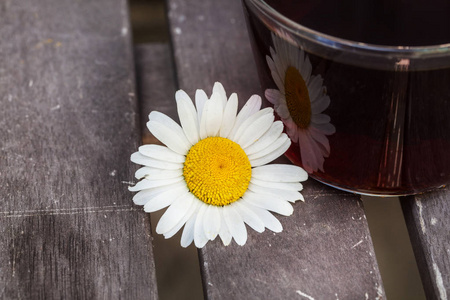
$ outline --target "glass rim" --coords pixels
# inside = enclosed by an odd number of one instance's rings
[[[450,57],[450,43],[425,46],[393,46],[365,43],[337,37],[317,31],[302,25],[288,18],[273,8],[263,0],[243,0],[252,3],[259,12],[275,22],[285,30],[294,35],[325,47],[337,50],[349,52],[367,57],[367,56],[378,57],[382,56],[391,58],[404,59],[411,59],[436,58]]]

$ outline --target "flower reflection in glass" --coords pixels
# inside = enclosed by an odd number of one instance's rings
[[[270,48],[270,56],[265,56],[273,79],[278,89],[266,89],[265,94],[266,98],[274,105],[274,109],[285,125],[287,134],[294,143],[298,143],[303,167],[308,172],[324,171],[323,167],[325,158],[330,155],[330,147],[327,135],[335,134],[335,128],[330,122],[330,117],[322,112],[330,105],[330,99],[323,84],[323,78],[319,75],[311,75],[312,67],[308,56],[300,49],[272,34],[274,48]]]

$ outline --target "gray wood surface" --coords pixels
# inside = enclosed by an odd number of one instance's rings
[[[0,2],[0,196],[0,299],[140,299],[157,297],[149,220],[148,215],[133,206],[132,195],[127,189],[137,167],[128,159],[140,143],[140,134],[137,121],[133,63],[127,5],[125,0],[59,0],[23,1],[8,0]]]
[[[279,217],[284,228],[283,232],[275,235],[269,231],[259,234],[249,230],[249,238],[246,245],[242,247],[233,244],[225,248],[218,238],[200,251],[201,265],[203,273],[205,296],[210,299],[381,299],[385,297],[363,208],[358,196],[337,191],[310,180],[305,184],[304,195],[307,202],[295,204],[293,217]],[[214,81],[221,81],[228,93],[237,92],[243,104],[251,94],[262,94],[260,88],[247,34],[240,1],[196,1],[168,0],[169,18],[175,57],[175,62],[179,86],[192,96],[197,88],[204,88],[209,95]]]
[[[448,187],[446,188],[429,193],[401,198],[401,201],[406,223],[426,295],[428,299],[450,299],[450,191]]]

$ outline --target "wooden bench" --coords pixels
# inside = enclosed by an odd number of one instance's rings
[[[221,81],[228,91],[237,92],[242,100],[254,93],[262,95],[249,43],[240,1],[195,1],[167,0],[172,45],[150,45],[138,47],[133,55],[126,0],[95,1],[44,0],[37,1],[6,1],[0,5],[0,100],[0,192],[1,198],[0,299],[158,299],[149,216],[134,204],[127,189],[136,168],[128,159],[140,144],[141,134],[139,118],[144,119],[150,110],[159,110],[176,118],[173,92],[180,87],[192,96],[197,88],[211,89],[214,81]],[[293,217],[280,217],[284,232],[274,235],[269,230],[259,235],[249,230],[249,238],[244,248],[233,244],[225,248],[218,239],[199,251],[205,297],[211,299],[384,299],[385,295],[362,203],[359,196],[335,190],[308,179],[303,193],[307,202],[296,204]],[[450,295],[450,209],[448,188],[430,193],[401,199],[427,297],[431,299],[447,299]],[[135,84],[135,61],[138,67],[138,91]],[[148,134],[145,141],[155,142]]]
[[[127,3],[121,0],[78,1],[66,0],[45,0],[41,1],[8,1],[0,3],[0,100],[0,192],[1,197],[0,256],[0,299],[132,299],[157,298],[149,216],[131,202],[127,187],[133,178],[133,167],[128,158],[140,143],[133,57]]]

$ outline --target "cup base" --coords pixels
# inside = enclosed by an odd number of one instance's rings
[[[360,195],[376,197],[385,198],[389,197],[393,197],[410,196],[438,190],[446,187],[446,185],[442,185],[418,191],[404,191],[406,190],[398,191],[394,190],[390,191],[386,191],[358,189],[356,188],[337,185],[333,183],[327,182],[327,181],[313,175],[309,174],[309,177],[321,183],[331,187],[342,191]]]

